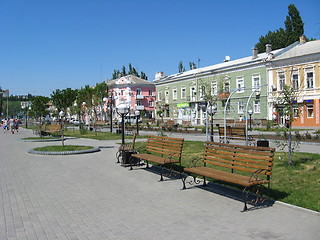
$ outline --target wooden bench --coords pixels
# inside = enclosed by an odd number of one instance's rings
[[[235,127],[227,126],[226,129],[226,139],[229,143],[229,140],[241,140],[246,141],[246,129],[243,127]],[[224,133],[225,128],[219,126],[218,129],[219,134],[219,138],[220,142],[224,142],[225,132]],[[251,145],[255,146],[255,141],[253,137],[254,136],[248,135],[248,144]]]
[[[192,125],[191,126],[191,121],[182,121],[182,125],[181,123],[182,127],[191,127]]]
[[[181,160],[182,150],[184,139],[182,138],[175,138],[160,136],[148,136],[147,144],[146,149],[147,153],[143,153],[133,154],[131,158],[136,158],[147,162],[147,168],[149,168],[149,162],[151,162],[159,164],[161,168],[161,176],[160,181],[163,181],[163,173],[162,168],[164,165],[168,165],[176,163],[180,164],[180,170],[181,168]],[[181,170],[180,171],[180,177],[181,175]],[[172,168],[169,169],[172,171]]]
[[[117,163],[120,163],[120,157],[122,160],[122,165],[130,164],[129,159],[127,162],[126,160],[128,159],[124,159],[126,151],[128,153],[136,152],[134,150],[135,147],[136,133],[134,133],[133,136],[132,142],[128,143],[121,144],[118,149],[118,152],[116,153]]]
[[[41,127],[40,134],[42,135],[49,134],[58,133],[60,136],[61,130],[61,125],[59,124],[45,124],[41,125]]]
[[[247,207],[249,192],[253,188],[258,188],[255,190],[265,190],[265,184],[267,184],[268,199],[269,199],[270,187],[270,176],[271,178],[275,148],[236,145],[213,142],[206,142],[203,157],[200,162],[202,166],[199,166],[199,161],[192,161],[193,166],[184,169],[185,173],[189,173],[193,176],[194,181],[188,182],[189,184],[196,183],[200,183],[200,181],[196,179],[196,176],[203,176],[204,180],[203,182],[206,186],[206,177],[220,181],[242,186],[243,190],[244,212],[248,209]],[[253,203],[263,202],[267,199],[259,196],[259,191],[256,191],[256,197]],[[186,189],[186,178],[189,176],[187,175],[182,178],[183,184],[183,189]]]

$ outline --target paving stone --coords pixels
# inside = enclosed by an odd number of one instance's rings
[[[98,146],[109,146],[96,153],[77,155],[49,156],[28,154],[28,150],[37,146],[56,145],[56,143],[34,142],[23,142],[18,140],[23,137],[32,136],[32,131],[21,129],[17,135],[0,134],[0,239],[56,240],[73,239],[89,240],[122,239],[152,240],[177,239],[211,239],[318,239],[319,234],[320,214],[314,212],[285,206],[281,204],[275,204],[271,207],[242,213],[243,202],[227,197],[215,190],[205,190],[198,187],[194,187],[181,191],[182,183],[180,179],[167,179],[163,182],[158,182],[159,176],[156,172],[140,168],[130,171],[116,163],[115,155],[119,141],[101,141],[86,139],[69,139],[64,143],[71,144]]]

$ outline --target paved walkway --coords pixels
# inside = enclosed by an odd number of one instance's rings
[[[33,155],[26,152],[31,148],[57,143],[23,142],[18,140],[23,137],[33,136],[31,131],[23,129],[16,134],[0,133],[0,239],[54,240],[97,239],[105,240],[112,239],[162,240],[191,239],[207,240],[218,239],[300,239],[308,240],[319,239],[320,214],[313,212],[290,207],[277,203],[271,207],[242,213],[243,202],[209,191],[196,187],[183,191],[179,189],[183,186],[180,180],[169,180],[158,183],[159,175],[141,168],[131,171],[117,164],[115,159],[116,147],[115,141],[100,141],[84,139],[67,140],[66,144],[81,144],[107,147],[97,153],[80,155],[54,156]]]

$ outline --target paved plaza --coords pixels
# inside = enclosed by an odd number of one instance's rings
[[[34,136],[31,130],[22,129],[17,133],[0,133],[0,240],[57,240],[74,240],[78,239],[103,240],[113,239],[160,240],[197,239],[201,240],[226,239],[267,239],[292,240],[297,239],[318,240],[320,232],[320,214],[315,212],[290,206],[276,202],[273,206],[242,213],[243,204],[241,201],[210,190],[205,190],[199,187],[194,187],[181,191],[182,183],[180,179],[167,179],[163,182],[158,182],[159,175],[142,167],[131,171],[117,164],[115,156],[119,141],[101,141],[86,139],[67,139],[66,144],[102,146],[101,151],[96,153],[76,155],[54,156],[48,156],[28,154],[28,150],[38,146],[61,144],[56,142],[23,142],[21,138]]]

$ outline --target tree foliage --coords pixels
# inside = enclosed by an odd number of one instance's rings
[[[53,104],[58,110],[58,112],[62,111],[66,112],[68,110],[66,109],[70,107],[73,105],[77,95],[77,91],[70,88],[66,88],[68,89],[59,90],[61,89],[56,89],[51,95],[51,99]]]
[[[48,114],[48,110],[50,98],[42,96],[36,96],[31,98],[31,114],[36,117],[40,117],[40,118],[47,115]]]
[[[184,62],[180,61],[178,67],[178,72],[181,73],[186,71],[184,65],[183,67],[183,63]]]
[[[122,76],[131,75],[147,80],[148,80],[148,78],[146,74],[142,71],[140,73],[133,67],[131,63],[129,63],[128,66],[128,72],[125,66],[122,66],[121,71],[119,70],[115,70],[114,68],[114,71],[112,75],[112,79],[116,79]]]
[[[304,24],[298,10],[293,3],[288,6],[288,14],[284,22],[286,28],[280,28],[274,31],[270,31],[264,36],[260,36],[258,44],[257,42],[256,47],[260,53],[265,52],[265,48],[266,44],[271,44],[273,49],[278,49],[286,47],[295,42],[299,40],[299,37],[303,35],[304,31]]]

